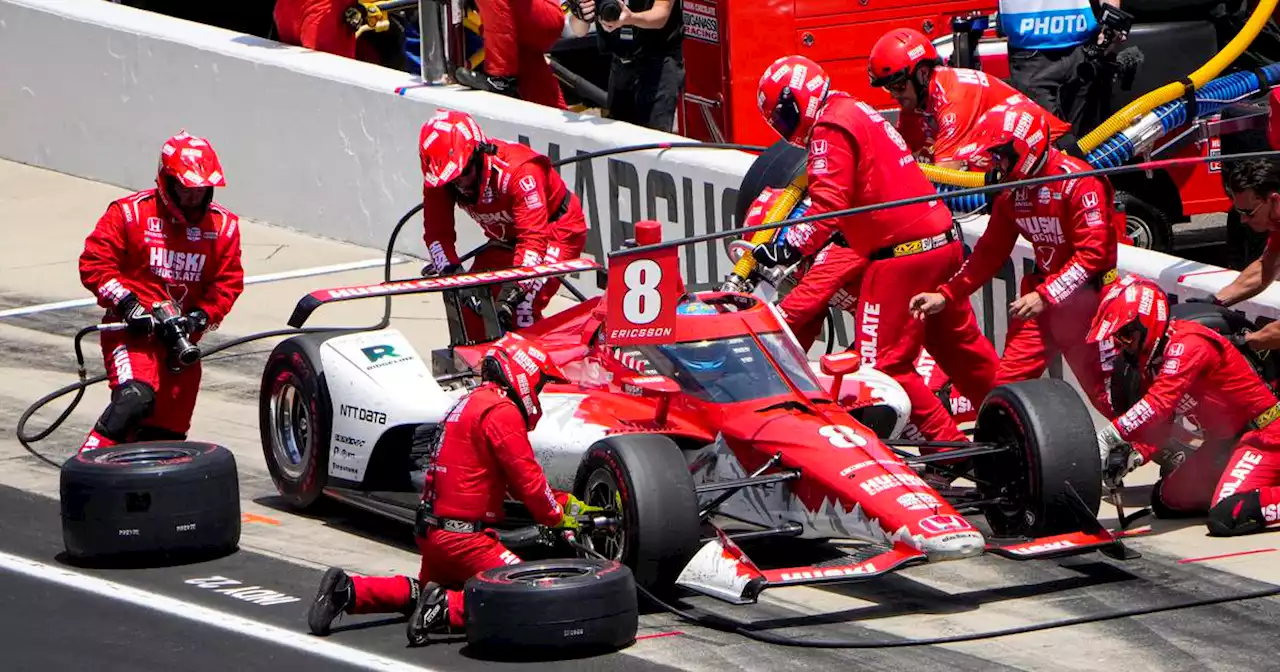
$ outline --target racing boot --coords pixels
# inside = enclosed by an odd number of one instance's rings
[[[308,611],[308,624],[311,632],[319,637],[329,635],[331,623],[341,613],[347,613],[354,603],[355,592],[351,579],[341,568],[334,567],[327,570],[323,577],[315,598]]]
[[[442,586],[432,581],[421,586],[414,609],[409,618],[406,628],[406,633],[410,646],[421,646],[428,643],[428,632],[447,632],[449,628],[449,609],[447,592]]]

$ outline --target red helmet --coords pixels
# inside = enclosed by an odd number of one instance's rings
[[[994,165],[999,165],[998,157],[1003,155],[1012,159],[1012,169],[1001,177],[1001,181],[1020,180],[1034,176],[1039,173],[1045,164],[1051,147],[1049,123],[1044,109],[1026,99],[1015,102],[998,104],[982,115],[974,124],[973,142],[960,148],[954,156],[955,160],[981,164],[986,161],[977,161],[980,154],[989,154]]]
[[[1157,284],[1145,278],[1131,275],[1126,275],[1108,289],[1100,302],[1098,310],[1089,331],[1087,342],[1098,343],[1113,338],[1126,341],[1132,339],[1138,342],[1138,365],[1144,372],[1161,353],[1170,322],[1167,295]]]
[[[225,179],[219,158],[210,143],[205,139],[188,134],[184,129],[167,140],[162,147],[156,182],[160,201],[173,217],[183,223],[196,224],[205,216],[213,198],[213,188],[226,185]],[[202,190],[185,203],[178,192],[180,190]]]
[[[822,66],[803,56],[794,55],[779,58],[768,67],[759,82],[757,100],[759,109],[766,122],[785,140],[793,144],[804,146],[830,89],[830,78]]]
[[[884,34],[871,49],[868,62],[869,77],[873,87],[888,87],[914,76],[920,64],[942,65],[943,62],[933,44],[920,32],[907,28],[899,28]]]
[[[542,413],[539,396],[545,384],[553,380],[567,382],[567,377],[549,356],[530,341],[514,333],[507,333],[497,340],[485,354],[481,369],[482,379],[494,382],[507,389],[509,395],[525,417],[528,430],[533,431]]]
[[[433,117],[424,123],[420,130],[419,151],[425,186],[431,187],[450,186],[465,196],[478,196],[479,187],[488,177],[490,165],[488,157],[492,152],[492,147],[475,119],[465,112],[442,109]]]

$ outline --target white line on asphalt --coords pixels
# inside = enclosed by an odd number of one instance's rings
[[[0,569],[6,569],[28,576],[125,602],[196,622],[203,626],[211,626],[274,644],[306,652],[365,669],[399,672],[435,672],[430,668],[422,667],[328,641],[317,637],[148,591],[14,555],[0,552]]]
[[[379,266],[385,264],[385,258],[286,271],[249,277],[244,280],[247,285],[350,271]],[[48,303],[4,310],[0,310],[0,319],[63,309],[96,305],[96,299],[87,298]],[[395,265],[411,261],[411,259],[402,257],[392,257],[391,264]]]

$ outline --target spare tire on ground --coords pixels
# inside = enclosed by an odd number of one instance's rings
[[[638,601],[634,576],[627,566],[611,560],[569,558],[526,562],[485,571],[467,581],[464,590],[467,641],[469,645],[489,656],[505,658],[616,650],[635,642],[638,626]]]
[[[223,446],[200,442],[156,441],[127,444],[83,452],[72,457],[62,466],[60,487],[63,536],[67,555],[73,559],[130,558],[144,561],[179,556],[208,556],[226,554],[237,549],[242,527],[236,464],[233,454]]]

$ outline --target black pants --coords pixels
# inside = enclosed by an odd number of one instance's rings
[[[609,111],[608,118],[622,121],[666,132],[673,132],[677,104],[684,87],[685,73],[681,48],[677,46],[664,53],[640,56],[628,59],[613,57],[609,78],[608,105]]]
[[[1078,69],[1086,57],[1080,47],[1050,50],[1037,50],[1009,49],[1009,62],[1012,86],[1054,115],[1070,124],[1075,134],[1082,137],[1105,118],[1100,114],[1098,94],[1109,89],[1110,80],[1084,80],[1077,75]]]

